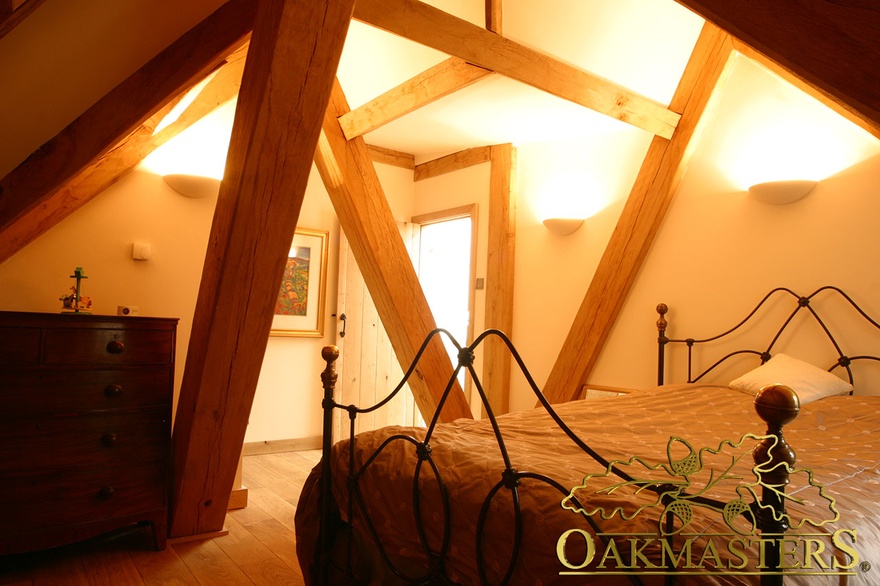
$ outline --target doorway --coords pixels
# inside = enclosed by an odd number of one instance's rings
[[[400,232],[412,260],[436,323],[451,333],[461,345],[467,344],[473,336],[473,325],[476,218],[476,205],[412,217],[412,223],[398,225]],[[340,237],[339,284],[337,306],[338,327],[336,344],[341,352],[337,367],[339,378],[337,403],[363,406],[372,405],[384,398],[402,378],[403,371],[399,365],[383,325],[343,232]],[[359,416],[354,424],[356,433],[390,425],[423,426],[424,422],[410,391],[407,387],[389,404],[377,411]],[[333,441],[348,436],[350,421],[338,411],[334,418]],[[458,380],[469,397],[469,385],[463,377]],[[447,349],[453,353],[451,359],[455,362],[454,346],[447,344]]]
[[[415,248],[414,262],[418,277],[437,326],[448,331],[461,346],[467,345],[473,337],[475,252],[476,224],[476,205],[471,205],[413,217]],[[454,365],[457,360],[457,350],[444,335],[444,343]],[[464,386],[463,371],[459,381]]]

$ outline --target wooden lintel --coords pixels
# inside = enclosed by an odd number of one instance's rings
[[[805,93],[818,100],[840,115],[880,139],[880,122],[876,122],[867,118],[850,106],[821,88],[803,79],[738,39],[734,39],[734,48],[743,55],[759,63]]]
[[[324,113],[348,28],[353,0],[266,0],[259,3],[232,130],[225,175],[220,189],[207,249],[173,433],[174,468],[170,520],[170,537],[180,537],[222,529],[269,335],[279,285],[302,204]]]
[[[415,166],[414,181],[420,181],[475,165],[490,161],[490,146],[472,148],[461,151],[422,163]]]
[[[136,167],[147,155],[182,132],[214,109],[237,96],[239,90],[247,42],[229,57],[227,61],[191,104],[177,119],[159,132],[154,131],[166,115],[171,111],[182,96],[168,103],[140,126],[94,162],[78,172],[67,181],[57,187],[52,197],[46,199],[42,205],[31,208],[15,222],[0,233],[0,263],[5,261],[28,244],[97,196]]]
[[[415,159],[414,155],[373,145],[367,145],[370,157],[373,161],[399,167],[410,170],[415,170]]]
[[[640,128],[659,136],[670,138],[679,120],[680,115],[658,103],[610,81],[568,64],[451,15],[418,0],[357,0],[354,17],[361,21],[480,66]]]
[[[725,30],[784,68],[874,125],[880,125],[880,62],[880,7],[872,0],[828,1],[796,0],[774,0],[770,2],[755,2],[751,0],[676,0]]]
[[[349,108],[341,87],[336,82],[333,89],[315,159],[316,164],[363,277],[399,362],[404,369],[408,368],[425,338],[436,326],[433,317],[362,138],[346,140],[337,121]],[[415,400],[425,420],[430,421],[434,415],[453,371],[451,362],[439,338],[435,337],[420,360],[416,375],[408,380]],[[456,380],[440,413],[440,420],[447,421],[471,416],[469,406]]]
[[[135,131],[167,104],[221,64],[223,60],[244,42],[253,24],[254,4],[249,0],[231,0],[172,44],[102,98],[0,181],[0,234],[32,209],[45,205],[77,175],[97,161],[112,148]]]
[[[339,122],[347,139],[363,135],[426,105],[467,86],[491,74],[488,70],[470,64],[460,59],[450,58],[430,68],[370,101],[340,117]]]
[[[730,36],[707,22],[703,29],[672,101],[672,107],[682,111],[681,121],[672,140],[653,139],[630,194],[568,335],[545,385],[544,394],[551,403],[558,403],[580,398],[584,385],[615,322],[674,195],[691,154],[691,140],[715,90],[726,77],[734,54]]]
[[[516,192],[517,178],[516,149],[510,144],[489,147],[491,166],[490,171],[488,249],[486,284],[485,329],[497,329],[512,337],[513,317],[516,222]],[[489,337],[483,351],[483,384],[490,404],[495,414],[508,413],[510,406],[511,355],[508,348],[497,338]]]

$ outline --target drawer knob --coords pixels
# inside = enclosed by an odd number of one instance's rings
[[[100,489],[98,493],[98,497],[103,500],[108,500],[113,497],[115,493],[115,489],[111,486],[105,486]]]
[[[119,340],[113,340],[108,343],[106,348],[108,353],[113,354],[121,354],[124,352],[125,346],[123,342]]]
[[[105,396],[109,398],[117,398],[121,396],[123,389],[121,385],[117,384],[110,384],[105,389]]]
[[[102,436],[102,444],[106,447],[114,447],[117,443],[117,433],[107,433]]]

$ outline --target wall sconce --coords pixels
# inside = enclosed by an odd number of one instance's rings
[[[219,190],[220,180],[205,176],[184,174],[170,174],[162,176],[165,183],[173,189],[184,196],[196,199],[211,196],[216,196]]]
[[[807,195],[815,186],[818,182],[809,180],[789,180],[785,181],[774,181],[756,184],[749,187],[749,193],[751,197],[763,203],[779,205],[792,203],[801,199]]]
[[[585,219],[569,218],[548,218],[543,221],[544,226],[551,232],[560,236],[565,236],[573,233],[578,230],[583,223]]]

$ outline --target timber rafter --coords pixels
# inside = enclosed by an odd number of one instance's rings
[[[78,172],[52,192],[40,205],[30,208],[17,220],[0,233],[0,264],[4,261],[94,198],[134,169],[147,155],[179,134],[215,109],[238,95],[247,47],[245,42],[239,49],[227,57],[214,76],[189,106],[172,122],[157,132],[159,126],[184,96],[179,96],[166,104],[152,116],[95,161]]]
[[[366,23],[511,78],[666,138],[671,137],[679,118],[678,114],[661,105],[630,90],[591,73],[567,64],[416,0],[359,0],[355,6],[354,18]]]
[[[0,0],[0,38],[2,38],[11,31],[41,5],[46,0]]]
[[[100,192],[100,185],[106,187],[136,165],[140,159],[130,154],[136,150],[146,156],[160,141],[148,137],[152,118],[218,67],[246,41],[253,24],[253,3],[248,0],[231,0],[188,32],[96,103],[0,181],[0,259],[8,258],[33,239]],[[14,236],[8,229],[18,223]],[[153,147],[144,144],[154,140]],[[178,133],[183,125],[176,125]],[[163,136],[170,137],[172,130]]]

